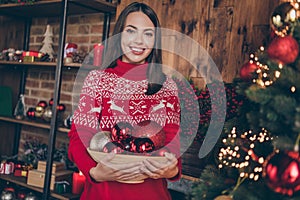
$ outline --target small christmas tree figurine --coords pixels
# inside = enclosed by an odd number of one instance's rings
[[[26,114],[25,112],[25,108],[24,95],[22,94],[20,94],[20,96],[14,111],[14,115],[16,119],[22,119],[24,118]]]
[[[44,40],[42,41],[43,45],[41,49],[40,48],[40,52],[47,54],[48,54],[50,59],[54,58],[53,57],[54,51],[52,47],[53,39],[53,31],[51,26],[49,25],[47,25],[46,32],[44,34]]]

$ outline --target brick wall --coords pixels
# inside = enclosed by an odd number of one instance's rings
[[[68,17],[66,43],[76,43],[78,46],[78,50],[86,54],[93,50],[93,45],[102,41],[102,35],[104,14],[96,14],[72,16]],[[55,67],[29,67],[25,87],[25,100],[26,110],[30,107],[35,107],[39,101],[43,100],[47,102],[53,97],[55,82]],[[58,51],[59,29],[59,18],[36,18],[38,19],[33,19],[30,32],[30,41],[29,50],[34,50],[38,51],[41,49],[45,31],[48,24],[53,28],[53,49],[56,55]],[[60,101],[66,106],[66,110],[64,113],[64,118],[72,112],[73,95],[73,89],[78,69],[72,69],[63,68]],[[23,155],[24,151],[23,147],[26,140],[33,139],[39,140],[42,143],[48,143],[49,130],[27,126],[23,126],[21,136],[19,147],[19,155]],[[57,142],[56,146],[59,146],[63,143],[68,143],[67,133],[59,133],[57,136]],[[114,17],[111,24],[111,32],[113,27]]]

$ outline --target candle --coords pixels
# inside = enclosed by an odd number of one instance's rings
[[[102,62],[102,55],[103,53],[104,47],[101,43],[99,44],[95,44],[94,47],[94,63],[93,61],[94,66],[100,66]]]
[[[83,191],[85,181],[85,177],[80,171],[79,173],[75,172],[73,174],[73,178],[72,193],[75,194],[81,194],[82,190]]]

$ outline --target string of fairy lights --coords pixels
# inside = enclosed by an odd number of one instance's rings
[[[269,132],[263,127],[259,133],[255,133],[251,130],[245,132],[241,134],[237,133],[237,128],[233,127],[228,135],[222,141],[225,147],[220,148],[218,156],[219,163],[218,168],[221,169],[224,167],[230,167],[235,168],[239,170],[239,176],[242,178],[248,178],[257,181],[261,177],[263,170],[263,164],[265,160],[264,156],[259,156],[256,154],[255,147],[260,144],[267,142],[271,142],[272,138]]]

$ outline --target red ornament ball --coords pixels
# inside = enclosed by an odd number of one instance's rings
[[[298,43],[292,36],[288,35],[284,37],[277,37],[274,39],[272,41],[269,46],[267,50],[268,56],[272,59],[277,60],[282,63],[285,64],[289,64],[295,62],[295,61],[298,56],[299,52],[299,47]]]
[[[266,159],[264,164],[263,175],[268,186],[273,190],[278,193],[291,196],[293,195],[293,193],[300,190],[300,157],[298,152],[284,151],[285,152],[273,153]]]
[[[149,138],[154,143],[155,149],[159,149],[164,146],[166,136],[164,130],[159,124],[154,121],[150,120],[146,120],[139,123],[134,126],[133,127],[132,135],[135,137],[142,138]]]
[[[31,107],[27,110],[26,114],[29,119],[34,119],[35,117],[35,108]]]
[[[260,67],[252,61],[249,61],[247,62],[241,67],[240,72],[240,78],[244,80],[245,81],[250,81],[253,77],[253,73]]]

